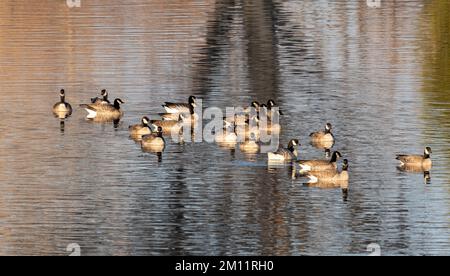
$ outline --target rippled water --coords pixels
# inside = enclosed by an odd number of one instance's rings
[[[142,255],[214,255],[218,254],[261,255],[365,254],[368,243],[379,243],[383,254],[450,255],[450,43],[450,4],[445,1],[383,1],[379,9],[367,8],[365,1],[283,1],[145,0],[116,1],[81,0],[81,8],[68,9],[64,1],[1,0],[0,12],[0,254],[49,254],[66,255],[66,245],[78,242],[83,255],[119,254]],[[303,179],[291,180],[290,167],[268,168],[266,155],[251,156],[205,143],[169,144],[161,158],[141,151],[140,147],[128,138],[128,125],[138,123],[140,116],[161,113],[161,103],[168,100],[185,101],[191,93],[203,99],[205,106],[226,107],[274,98],[284,110],[282,142],[298,137],[302,143],[301,158],[324,158],[324,153],[308,145],[308,134],[328,121],[334,123],[338,149],[350,160],[350,191],[346,201],[340,189],[305,188]],[[57,101],[59,88],[65,88],[73,107],[86,102],[103,88],[109,89],[111,96],[125,99],[125,116],[119,125],[89,123],[84,118],[85,112],[77,108],[61,129],[60,121],[52,116],[51,107]],[[422,174],[407,174],[396,170],[395,153],[421,153],[426,145],[432,147],[434,164],[430,183],[426,184]]]

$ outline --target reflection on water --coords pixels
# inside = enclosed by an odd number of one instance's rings
[[[383,1],[380,9],[367,8],[364,1],[213,1],[115,1],[82,1],[82,8],[69,9],[63,1],[3,0],[0,9],[0,109],[3,116],[0,122],[0,254],[66,254],[67,244],[78,243],[84,255],[117,254],[195,254],[272,254],[281,255],[320,254],[365,254],[368,243],[380,243],[383,254],[450,254],[449,216],[450,116],[449,34],[450,4],[445,1]],[[306,187],[301,179],[292,180],[290,166],[268,167],[266,156],[241,152],[238,146],[232,148],[203,143],[169,143],[162,155],[144,152],[129,138],[128,127],[144,115],[155,117],[164,101],[185,101],[190,94],[203,98],[205,106],[224,107],[274,99],[283,109],[281,142],[285,145],[291,138],[299,138],[303,145],[300,152],[302,159],[324,158],[324,151],[308,145],[308,135],[328,122],[332,123],[337,140],[335,146],[351,162],[349,191],[343,195],[341,190]],[[97,95],[101,89],[108,89],[110,97],[124,99],[125,118],[115,124],[97,124],[86,121],[84,111],[76,108],[72,116],[62,121],[52,116],[51,109],[61,87],[66,89],[66,99],[75,107]],[[397,171],[396,153],[420,153],[426,145],[433,148],[434,167],[428,176]]]

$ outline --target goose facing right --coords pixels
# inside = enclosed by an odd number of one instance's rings
[[[281,148],[276,152],[272,153],[268,153],[268,158],[269,162],[281,162],[290,161],[294,160],[298,158],[298,147],[300,146],[299,141],[300,140],[294,139],[289,142],[289,143],[287,148]]]
[[[415,168],[420,169],[424,171],[430,171],[432,167],[432,163],[431,158],[432,151],[430,147],[426,147],[423,155],[397,155],[396,159],[400,161],[400,167],[404,167]]]
[[[91,103],[94,104],[110,104],[110,101],[108,99],[108,94],[107,90],[103,89],[101,92],[101,98],[97,97],[91,99]]]
[[[178,103],[166,102],[163,106],[167,113],[190,113],[190,110],[191,106],[196,107],[196,100],[197,100],[195,96],[190,96],[188,100],[188,103]]]
[[[300,173],[302,174],[313,171],[334,171],[334,173],[337,169],[337,162],[342,156],[340,152],[337,151],[332,154],[331,160],[317,160],[299,161],[298,163],[300,167]]]
[[[344,159],[343,162],[342,170],[341,172],[333,171],[334,170],[328,171],[310,172],[305,176],[309,179],[309,183],[337,183],[348,182],[349,178],[348,167],[349,169],[349,164],[347,159]]]
[[[250,138],[243,143],[239,146],[241,151],[245,153],[254,154],[258,153],[260,148],[260,146],[257,142],[256,134],[252,133],[250,134]]]
[[[110,120],[116,120],[120,119],[123,115],[123,111],[121,109],[121,104],[125,104],[123,103],[125,102],[118,98],[114,100],[114,104],[83,104],[79,106],[83,108],[88,112],[87,118],[90,119],[98,119],[107,121]]]

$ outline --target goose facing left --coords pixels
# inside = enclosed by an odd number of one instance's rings
[[[65,101],[65,95],[66,97],[65,91],[66,90],[62,89],[60,91],[60,101],[53,106],[53,113],[58,116],[63,115],[65,116],[63,117],[69,116],[71,115],[73,110],[72,109],[71,105]]]

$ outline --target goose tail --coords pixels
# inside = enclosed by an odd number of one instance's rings
[[[318,182],[318,178],[316,176],[312,175],[307,175],[308,180],[309,178],[308,183],[313,184]]]

